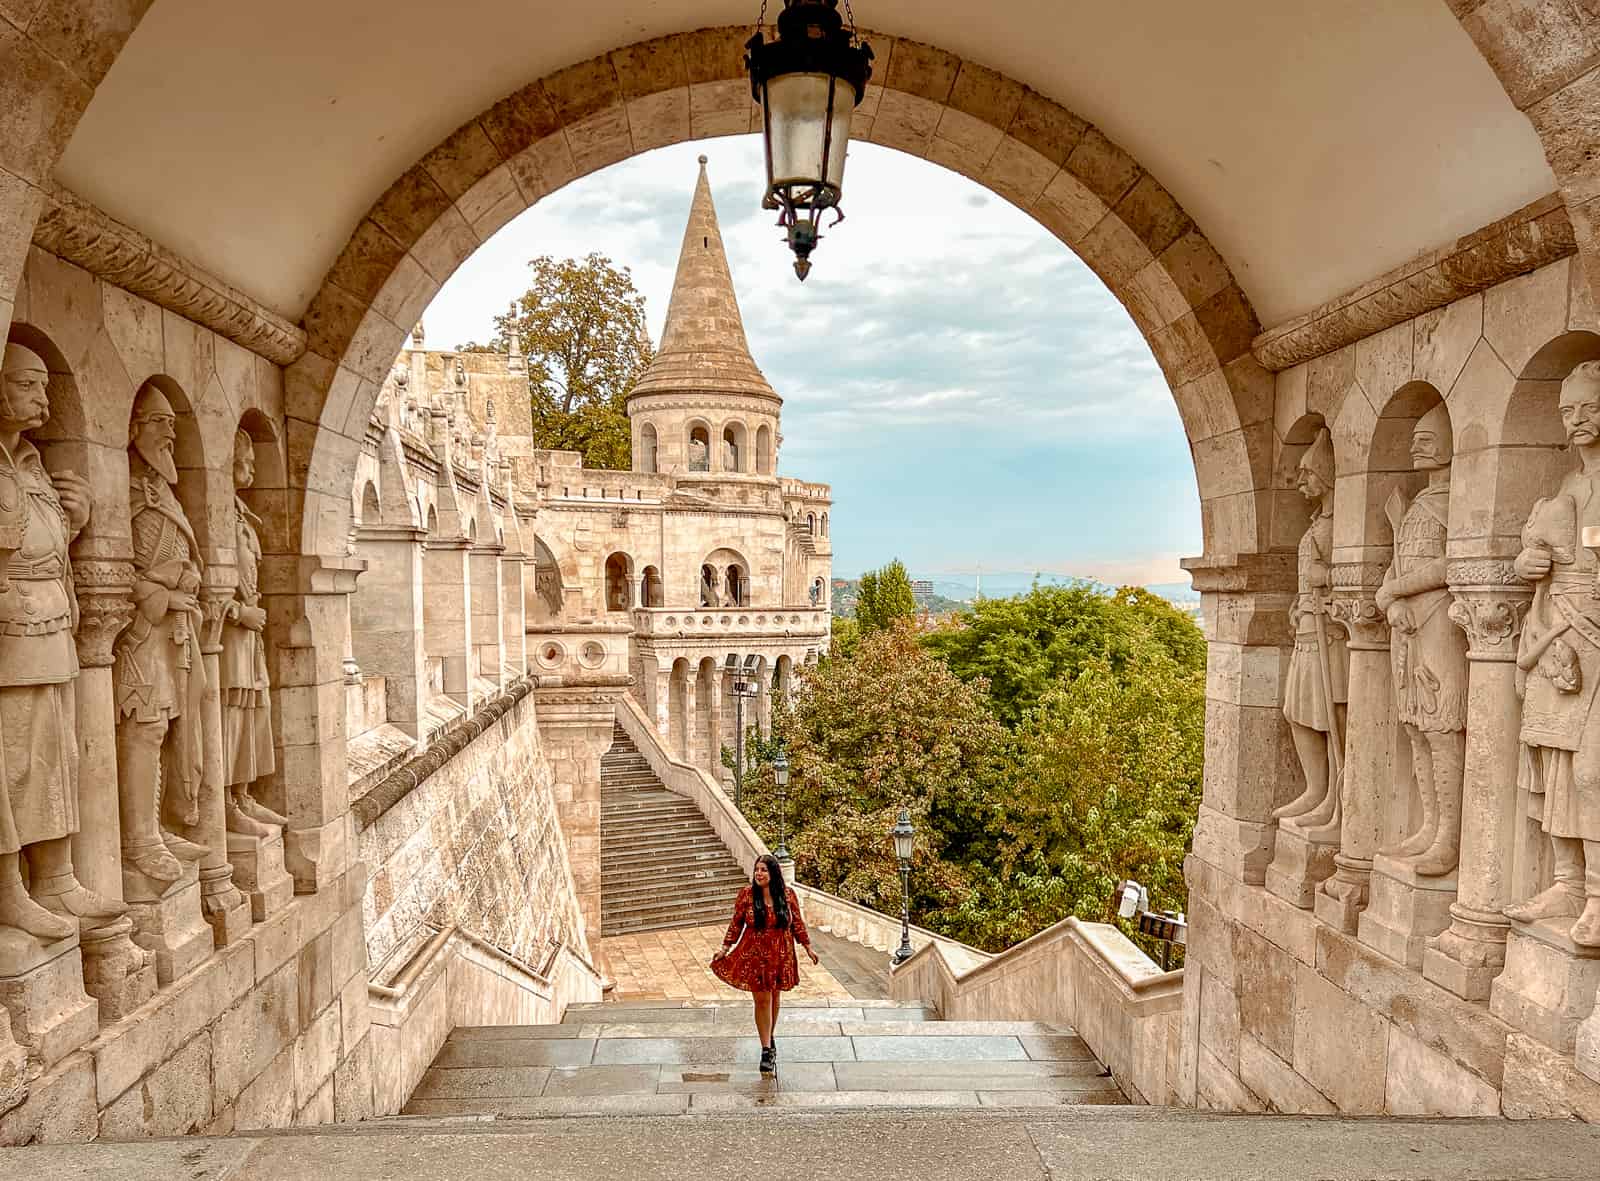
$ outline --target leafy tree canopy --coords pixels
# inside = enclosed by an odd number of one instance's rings
[[[1062,586],[1034,585],[1027,594],[1011,598],[981,600],[957,617],[954,627],[928,635],[924,642],[966,681],[985,680],[995,713],[1009,727],[1017,727],[1056,682],[1075,677],[1093,660],[1103,660],[1117,673],[1134,660],[1164,653],[1182,669],[1204,670],[1206,642],[1192,620],[1164,599],[1142,588],[1124,587],[1109,595],[1092,583],[1080,582]]]
[[[898,558],[878,569],[862,575],[859,585],[855,618],[862,631],[867,632],[892,628],[899,621],[913,619],[916,613],[916,605],[906,568]]]
[[[531,282],[528,290],[495,320],[496,334],[486,346],[469,341],[460,351],[507,351],[515,335],[526,358],[535,442],[538,447],[581,452],[587,467],[625,470],[631,467],[630,429],[623,401],[654,355],[646,329],[644,297],[635,289],[629,268],[616,268],[608,257],[594,252],[581,261],[543,256],[530,260]]]

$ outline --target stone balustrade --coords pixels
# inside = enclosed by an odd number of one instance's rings
[[[829,611],[812,608],[764,609],[751,607],[734,608],[704,608],[696,611],[662,608],[635,608],[633,614],[639,637],[664,638],[691,638],[706,637],[748,640],[827,637],[830,633],[831,618]]]

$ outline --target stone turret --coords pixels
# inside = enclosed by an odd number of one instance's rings
[[[627,408],[632,423],[634,470],[680,474],[702,472],[712,475],[774,477],[781,401],[751,357],[725,252],[702,156],[659,352],[629,396]]]

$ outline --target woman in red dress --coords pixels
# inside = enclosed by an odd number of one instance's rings
[[[730,986],[753,993],[755,1022],[762,1047],[760,1070],[764,1074],[774,1073],[777,1058],[773,1033],[780,1008],[780,993],[794,988],[799,978],[795,943],[802,945],[813,964],[818,964],[794,891],[786,887],[779,861],[769,853],[756,860],[750,885],[740,890],[724,943],[710,963],[714,974]]]

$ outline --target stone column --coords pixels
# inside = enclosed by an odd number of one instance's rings
[[[499,569],[501,584],[501,614],[504,664],[514,678],[523,676],[528,670],[526,635],[526,605],[523,586],[526,567],[526,556],[519,552],[507,552],[502,557]]]
[[[228,846],[224,806],[226,787],[223,760],[220,659],[225,608],[232,599],[235,574],[233,568],[207,564],[200,598],[203,615],[201,646],[205,680],[202,701],[203,766],[198,825],[193,829],[199,842],[208,849],[199,866],[202,912],[211,926],[217,948],[237,942],[251,926],[251,905],[233,882],[233,867],[227,856]]]
[[[1468,633],[1470,674],[1458,894],[1450,910],[1450,927],[1427,943],[1422,966],[1423,975],[1467,1000],[1486,1000],[1504,964],[1509,923],[1501,910],[1514,899],[1512,869],[1518,824],[1517,803],[1518,735],[1521,707],[1517,692],[1515,657],[1522,623],[1531,599],[1531,587],[1516,578],[1508,562],[1481,560],[1451,563],[1449,575],[1455,601],[1449,614]]]
[[[1193,843],[1193,854],[1237,882],[1262,886],[1273,855],[1276,827],[1271,811],[1298,793],[1298,762],[1282,712],[1282,682],[1293,641],[1287,614],[1296,594],[1297,574],[1295,552],[1251,555],[1209,555],[1183,561],[1201,598],[1208,648],[1205,763],[1203,797]]]
[[[675,753],[685,762],[693,764],[696,758],[697,740],[696,732],[698,723],[697,697],[698,673],[691,673],[686,676],[682,703],[683,711],[681,735],[682,741]]]
[[[464,538],[445,540],[429,538],[423,558],[424,640],[427,657],[443,661],[443,691],[470,711],[472,707],[472,674],[473,638],[469,565],[469,542]]]
[[[592,946],[598,946],[601,930],[600,819],[600,761],[612,744],[618,698],[625,688],[561,687],[535,689],[539,735],[552,775],[557,814],[567,846],[578,903]]]
[[[500,567],[504,546],[493,543],[481,543],[472,546],[469,555],[469,569],[471,578],[470,599],[472,618],[472,671],[475,676],[494,682],[497,687],[504,684],[506,650],[502,618],[502,591]]]
[[[347,735],[342,641],[349,625],[349,601],[365,563],[358,559],[269,554],[261,559],[262,604],[268,615],[266,642],[278,742],[277,771],[262,794],[267,807],[289,818],[283,841],[286,860],[297,894],[313,893],[345,874],[354,859],[348,795]]]
[[[116,737],[116,713],[112,671],[114,638],[131,622],[132,564],[124,557],[110,559],[90,558],[73,561],[74,586],[80,608],[76,639],[80,670],[75,686],[79,751],[79,813],[87,821],[73,837],[73,863],[80,882],[103,897],[123,901]],[[84,990],[98,1001],[102,1022],[117,1021],[148,999],[158,988],[154,955],[132,943],[133,921],[125,916],[80,936]]]
[[[426,531],[412,526],[362,525],[357,536],[357,554],[368,566],[350,603],[352,641],[357,662],[367,674],[385,679],[387,721],[415,739],[422,734],[426,692],[424,657],[423,552]]]
[[[1382,841],[1386,799],[1393,787],[1394,722],[1388,624],[1373,598],[1383,567],[1362,563],[1335,567],[1332,616],[1348,632],[1349,670],[1349,701],[1341,799],[1342,822],[1339,851],[1334,856],[1334,872],[1317,890],[1314,906],[1318,919],[1348,934],[1356,934],[1359,914],[1368,902],[1373,859]]]

